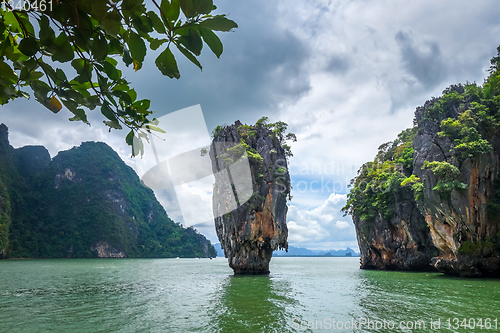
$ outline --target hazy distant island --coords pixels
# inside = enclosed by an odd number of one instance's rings
[[[432,268],[447,274],[472,277],[485,276],[500,276],[500,46],[498,53],[491,61],[490,74],[483,85],[472,83],[453,85],[444,90],[441,97],[431,99],[415,110],[414,127],[402,131],[396,140],[381,145],[374,161],[363,164],[353,182],[344,211],[351,214],[355,225],[361,254],[361,268],[376,269],[425,270]]]
[[[290,246],[288,246],[288,251],[283,250],[273,251],[273,257],[359,257],[361,253],[358,253],[354,250],[348,247],[344,250],[311,250],[306,248]],[[218,257],[224,257],[224,251],[222,248],[220,243],[213,244]]]
[[[135,171],[125,164],[114,150],[103,142],[86,142],[67,151],[62,151],[51,160],[48,150],[41,146],[28,146],[16,149],[9,145],[7,125],[0,124],[0,258],[126,258],[211,257],[217,256],[209,240],[192,228],[185,228],[171,220],[151,190],[142,185]]]

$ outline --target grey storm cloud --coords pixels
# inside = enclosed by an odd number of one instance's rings
[[[326,69],[329,72],[336,75],[341,75],[346,74],[349,70],[351,66],[351,65],[347,57],[335,56],[333,56],[328,62]]]
[[[412,74],[424,88],[424,90],[430,90],[440,83],[446,76],[448,70],[443,60],[439,46],[433,42],[426,43],[419,47],[407,32],[398,31],[395,38],[400,49],[404,66],[408,72]]]

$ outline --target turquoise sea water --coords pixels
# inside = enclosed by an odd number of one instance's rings
[[[500,332],[500,280],[449,278],[437,273],[414,273],[359,270],[359,258],[272,258],[270,276],[233,276],[225,258],[211,259],[113,259],[15,260],[0,261],[0,332],[324,332]]]

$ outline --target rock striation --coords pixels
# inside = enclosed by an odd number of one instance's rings
[[[290,178],[287,167],[287,155],[283,145],[282,135],[278,135],[268,126],[261,124],[254,126],[243,125],[239,120],[232,125],[220,128],[215,133],[210,149],[210,156],[215,179],[213,195],[213,209],[217,235],[230,266],[236,274],[269,274],[269,264],[274,250],[288,247],[287,239],[288,233],[286,222],[287,205],[286,200],[290,193]]]
[[[416,203],[411,194],[405,193],[396,193],[395,213],[391,218],[385,218],[380,212],[373,221],[364,220],[354,214],[353,218],[360,250],[360,268],[365,269],[428,271],[433,270],[429,264],[432,258],[439,254],[432,241],[425,219],[419,211]]]
[[[478,128],[479,134],[489,142],[491,149],[486,152],[469,154],[464,159],[462,150],[456,149],[454,143],[449,137],[438,135],[442,129],[439,122],[427,117],[433,106],[440,99],[432,99],[416,110],[415,117],[419,130],[413,144],[415,150],[414,161],[415,175],[424,181],[424,196],[418,207],[428,225],[433,242],[440,251],[440,255],[432,259],[432,265],[440,271],[447,274],[471,277],[484,276],[500,276],[500,257],[495,253],[496,239],[500,230],[500,217],[494,210],[495,192],[499,190],[500,152],[500,137],[496,135],[489,136],[484,129]],[[463,188],[455,188],[447,195],[435,190],[440,179],[433,170],[424,166],[427,161],[445,162],[459,169],[456,181],[464,184]],[[465,95],[461,106],[457,102],[447,116],[457,118],[467,109],[471,107],[471,101]],[[448,94],[466,95],[463,86],[459,85],[448,88]]]

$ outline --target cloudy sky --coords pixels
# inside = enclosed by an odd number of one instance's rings
[[[143,69],[136,73],[126,69],[126,74],[141,98],[150,98],[158,117],[195,105],[201,105],[208,132],[219,124],[231,124],[237,119],[250,124],[266,114],[272,121],[281,120],[288,123],[290,131],[296,133],[299,142],[292,145],[294,157],[289,160],[293,189],[288,215],[289,245],[318,249],[357,248],[354,228],[349,217],[343,217],[339,210],[345,203],[348,183],[362,163],[373,159],[380,144],[394,139],[400,131],[412,125],[414,109],[432,96],[439,96],[448,85],[465,81],[482,83],[487,74],[490,58],[496,54],[496,48],[500,43],[500,7],[496,0],[422,0],[416,1],[394,0],[379,1],[361,0],[344,1],[300,0],[247,1],[229,0],[215,0],[219,13],[227,13],[240,27],[233,32],[220,34],[225,49],[219,60],[206,47],[201,57],[203,71],[177,56],[182,78],[173,80],[163,77],[154,66],[155,54],[149,54]],[[32,100],[24,101],[18,100],[0,108],[0,120],[9,127],[11,145],[15,147],[38,144],[46,146],[52,155],[88,140],[108,142],[132,167],[142,163],[131,160],[128,146],[124,142],[125,132],[116,131],[108,133],[99,114],[90,114],[91,126],[68,122],[69,112],[63,111],[55,115]],[[184,222],[182,211],[188,211],[196,216],[199,205],[210,203],[210,194],[187,188],[182,191],[157,191],[157,196],[175,221]],[[217,241],[213,227],[208,221],[195,227],[213,241]],[[192,209],[180,208],[178,197],[183,202],[193,202]]]

